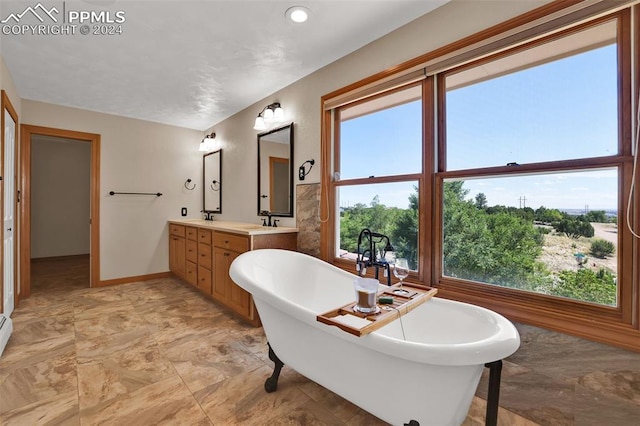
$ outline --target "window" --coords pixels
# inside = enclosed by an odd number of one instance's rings
[[[471,169],[504,165],[511,163],[523,164],[618,155],[618,52],[616,19],[606,22],[546,43],[523,49],[486,61],[446,73],[446,170]]]
[[[621,253],[618,232],[621,180],[626,164],[620,148],[618,98],[618,66],[617,19],[611,19],[551,40],[504,53],[495,58],[472,64],[444,73],[446,130],[443,149],[447,156],[440,166],[442,178],[438,180],[441,197],[441,277],[570,299],[611,307],[619,307],[618,280],[624,280],[618,265]]]
[[[559,172],[538,174],[443,180],[443,276],[462,279],[519,290],[567,298],[609,306],[617,306],[618,247],[618,186],[618,173],[616,168],[579,172]]]
[[[336,204],[339,220],[336,252],[338,257],[344,259],[354,259],[358,252],[357,242],[360,231],[365,228],[389,236],[393,243],[396,257],[406,257],[414,271],[418,271],[419,257],[419,232],[418,213],[420,178],[422,174],[422,89],[420,84],[391,91],[368,100],[347,105],[339,109],[339,160],[337,170],[340,178],[336,183]]]
[[[329,211],[336,213],[324,223],[324,245],[328,260],[353,271],[358,232],[365,227],[390,235],[392,245],[399,246],[415,271],[408,280],[439,288],[439,295],[485,306],[517,320],[597,339],[637,350],[640,331],[638,243],[627,229],[626,206],[637,204],[638,194],[630,195],[633,170],[631,78],[640,86],[640,77],[632,72],[631,37],[640,40],[638,25],[632,32],[630,8],[607,15],[596,9],[592,19],[585,19],[586,14],[567,11],[559,22],[543,7],[526,26],[515,18],[512,27],[502,26],[506,38],[500,40],[496,29],[486,30],[486,38],[474,37],[438,50],[441,57],[424,56],[426,79],[389,88],[408,76],[381,74],[378,88],[370,79],[362,80],[362,94],[351,86],[325,99],[324,138],[323,153],[334,161],[324,161],[329,182],[323,181]],[[638,227],[637,211],[632,211],[633,226]],[[552,4],[557,12],[565,7],[559,2]],[[416,73],[414,60],[406,75]],[[640,8],[634,14],[640,22]],[[639,42],[633,55],[638,56]]]

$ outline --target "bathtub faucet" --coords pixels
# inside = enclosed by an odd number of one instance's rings
[[[358,239],[357,251],[356,270],[359,276],[365,275],[367,267],[371,266],[375,268],[374,276],[377,280],[379,277],[379,269],[381,268],[385,271],[385,275],[387,279],[387,285],[391,285],[390,265],[386,259],[386,254],[395,250],[390,243],[388,236],[375,232],[370,231],[367,227],[360,232]],[[379,256],[381,257],[377,258],[379,251],[378,247],[384,244]]]

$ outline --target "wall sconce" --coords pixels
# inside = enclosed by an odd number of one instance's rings
[[[299,180],[303,181],[305,179],[306,175],[308,175],[312,168],[315,163],[315,159],[311,159],[306,161],[299,167],[298,177],[299,175]],[[306,163],[310,165],[308,170],[307,171],[305,167]]]
[[[205,135],[199,146],[199,151],[202,152],[206,152],[213,151],[214,149],[214,141],[216,137],[216,136],[215,132],[210,133],[212,134]]]
[[[284,121],[284,111],[280,104],[276,102],[271,104],[267,106],[260,112],[256,118],[255,123],[253,128],[260,131],[266,129],[270,125]]]

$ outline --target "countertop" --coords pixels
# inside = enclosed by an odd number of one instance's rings
[[[228,232],[243,235],[263,235],[272,234],[291,233],[298,232],[298,228],[286,227],[268,227],[257,224],[239,222],[219,221],[207,221],[200,219],[178,219],[167,221],[170,223],[182,225],[209,229]]]

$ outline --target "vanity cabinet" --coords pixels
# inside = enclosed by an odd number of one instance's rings
[[[198,287],[197,274],[198,253],[197,232],[197,228],[193,227],[186,227],[186,251],[185,280],[194,287]]]
[[[186,233],[186,227],[181,225],[170,224],[169,231],[169,266],[171,271],[180,278],[185,279],[186,277],[186,241],[185,237]]]
[[[214,235],[215,249],[215,268],[216,272],[213,293],[213,298],[228,306],[236,312],[252,323],[257,323],[257,315],[254,310],[250,294],[235,284],[229,276],[229,268],[234,259],[241,254],[249,250],[250,244],[250,237],[241,236],[215,230]]]
[[[210,296],[212,293],[213,266],[212,233],[213,231],[199,228],[197,231],[197,237],[198,241],[197,245],[198,255],[197,286],[200,291]]]
[[[170,224],[170,246],[169,244],[170,269],[173,273],[204,293],[210,296],[212,292],[213,270],[212,241],[212,231],[189,226]]]
[[[265,248],[275,248],[297,250],[297,229],[293,228],[284,229],[278,228],[247,227],[247,224],[223,222],[203,223],[200,227],[186,220],[183,225],[178,221],[171,221],[170,226],[169,246],[170,256],[170,268],[173,273],[208,296],[227,307],[246,321],[256,326],[260,326],[260,320],[250,294],[235,284],[229,275],[229,267],[235,258],[246,251]]]

